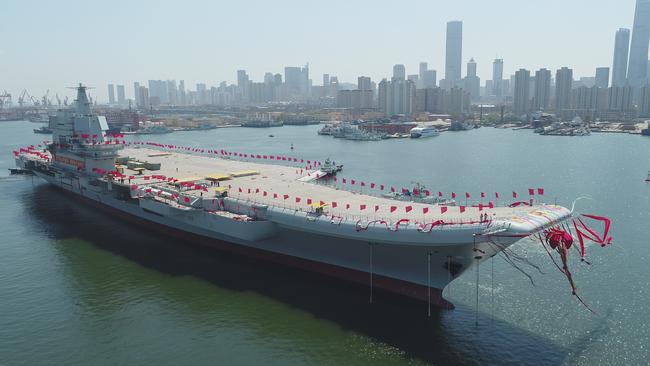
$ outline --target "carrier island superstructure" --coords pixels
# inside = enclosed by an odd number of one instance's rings
[[[84,87],[79,85],[76,102],[71,108],[59,111],[52,123],[53,141],[40,151],[16,151],[16,164],[75,197],[125,219],[167,233],[182,243],[202,244],[367,285],[372,289],[381,289],[422,300],[439,307],[452,307],[443,297],[442,290],[457,277],[515,242],[570,218],[571,212],[562,206],[539,204],[510,207],[466,207],[463,213],[454,205],[445,210],[436,205],[401,201],[343,190],[301,179],[294,166],[246,161],[220,156],[197,156],[178,151],[165,152],[146,146],[111,142],[106,135],[108,128],[106,119],[93,113]],[[145,161],[156,168],[155,174],[142,173],[142,168],[116,166],[116,161]]]

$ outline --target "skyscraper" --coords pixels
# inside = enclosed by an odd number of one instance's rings
[[[608,88],[609,86],[609,75],[610,69],[607,67],[600,67],[596,69],[595,82],[595,86],[601,88]]]
[[[622,86],[626,84],[627,76],[627,65],[630,37],[630,29],[620,28],[616,33],[615,39],[614,56],[612,70],[612,86]]]
[[[426,62],[420,62],[419,65],[419,78],[421,86],[422,88],[423,86],[423,82],[425,78],[425,75],[428,69],[428,63]]]
[[[406,79],[406,75],[405,66],[402,64],[397,64],[393,66],[393,79],[407,80]]]
[[[461,80],[462,58],[462,21],[451,21],[447,23],[446,44],[446,54],[445,77],[447,87],[452,87],[458,85]]]
[[[560,114],[564,111],[570,107],[570,102],[571,92],[573,80],[573,70],[566,67],[562,67],[561,69],[557,70],[556,75],[556,82],[555,105],[557,113]]]
[[[477,75],[477,65],[474,59],[472,57],[467,64],[467,74],[464,81],[464,87],[465,91],[469,93],[471,100],[475,101],[480,99],[480,79]]]
[[[533,110],[546,110],[549,108],[550,98],[551,76],[551,72],[547,69],[543,68],[535,72],[535,86],[533,100]]]
[[[134,98],[136,107],[142,107],[142,102],[140,99],[140,93],[141,95],[140,88],[140,83],[138,82],[134,82]]]
[[[492,94],[497,97],[503,96],[503,59],[495,59],[493,63],[493,90]]]
[[[108,94],[109,104],[114,104],[115,102],[115,95],[114,84],[108,84]]]
[[[116,86],[117,92],[117,103],[120,105],[125,105],[126,101],[125,94],[125,90],[124,85],[118,85]]]
[[[628,81],[631,86],[636,87],[641,87],[647,83],[647,76],[648,58],[650,38],[650,0],[637,0],[634,21],[630,51],[628,75]]]
[[[530,71],[524,69],[520,69],[515,73],[514,92],[514,98],[513,109],[515,114],[519,116],[528,113],[529,107],[529,100],[530,78]]]

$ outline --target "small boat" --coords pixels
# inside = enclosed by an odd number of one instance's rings
[[[33,132],[39,134],[52,134],[53,132],[53,130],[51,128],[44,126],[37,129],[34,129]]]
[[[272,137],[271,138],[275,136],[273,134],[269,134],[268,137]]]
[[[649,170],[646,180],[645,178],[645,182],[650,182],[650,172]]]

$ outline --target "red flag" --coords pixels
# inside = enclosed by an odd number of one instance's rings
[[[483,192],[481,192],[481,198],[485,198],[485,193]]]
[[[466,198],[470,198],[470,195],[467,191],[465,194]]]
[[[263,191],[263,195],[265,198],[268,194],[267,191]]]
[[[259,193],[259,188],[256,188],[255,191],[255,193]]]
[[[455,192],[452,192],[452,198],[455,199],[456,197],[456,196]]]
[[[392,206],[391,205],[390,210],[391,213],[396,211],[397,209],[397,207],[396,206]]]
[[[355,180],[351,180],[351,185],[355,185]]]
[[[371,183],[370,185],[371,189],[374,189],[375,187],[375,183]]]
[[[430,191],[428,190],[423,191],[425,192],[425,196],[430,196]]]
[[[390,188],[391,192],[395,192],[395,188],[393,187]]]
[[[544,195],[544,188],[537,188],[538,195]]]
[[[422,208],[423,214],[427,214],[429,212],[429,208],[427,207],[425,207],[423,209]]]
[[[346,182],[346,178],[342,178],[342,183],[345,184]]]
[[[289,195],[285,194],[284,193],[283,197],[285,200],[289,198]]]
[[[438,193],[438,197],[442,197],[443,195],[443,193],[439,191]]]
[[[336,181],[337,183],[337,177],[335,176],[333,178],[335,183]]]
[[[332,207],[335,208],[338,206],[337,202],[332,202]]]
[[[412,211],[412,206],[406,206],[405,210],[407,213],[411,211]]]
[[[445,214],[443,213],[447,212],[448,208],[449,207],[443,206],[441,208],[441,214]]]
[[[460,212],[463,213],[465,212],[465,206],[461,206],[463,205],[459,206],[460,208]]]
[[[528,191],[529,195],[531,195],[531,196],[535,194],[535,190],[533,188],[529,188]]]
[[[274,200],[276,198],[278,198],[278,194],[276,193],[274,193],[273,196]]]
[[[363,181],[359,184],[363,187],[365,186],[365,183]]]
[[[366,209],[366,205],[365,204],[361,204],[360,206],[360,210],[362,211]]]
[[[512,194],[513,198],[517,198],[517,193],[513,191]]]
[[[189,203],[190,201],[189,197],[184,197],[184,202]]]
[[[500,197],[498,192],[495,192],[495,196],[498,200]]]
[[[494,206],[493,202],[490,201],[489,204],[489,208],[492,209],[494,208]]]
[[[239,187],[238,191],[240,192],[238,193],[243,193],[243,191],[241,187]]]
[[[296,197],[295,200],[296,203],[300,203],[301,199],[300,197]]]
[[[348,202],[345,207],[347,209],[351,208],[350,207],[350,205]]]
[[[375,207],[375,211],[376,213],[379,209],[379,205],[375,205],[374,209]]]
[[[384,186],[382,183],[380,186],[380,190],[384,190]]]
[[[483,204],[479,204],[478,207],[479,207],[479,211],[482,211],[483,209]]]
[[[307,199],[307,204],[310,205],[312,204],[312,199],[310,198]]]

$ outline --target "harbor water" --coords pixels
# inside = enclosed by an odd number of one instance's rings
[[[558,272],[539,243],[524,239],[511,249],[541,268],[523,267],[532,280],[498,256],[482,265],[478,274],[471,270],[453,282],[444,294],[458,307],[452,311],[434,309],[428,318],[426,305],[379,292],[369,305],[368,288],[212,250],[190,243],[175,241],[149,229],[137,227],[94,209],[28,176],[9,176],[7,168],[13,167],[12,149],[39,143],[49,135],[33,135],[33,122],[3,122],[0,131],[0,365],[181,365],[306,365],[501,364],[512,365],[646,365],[650,358],[649,267],[650,184],[644,182],[650,166],[650,138],[621,134],[594,134],[584,137],[549,137],[522,130],[484,128],[462,132],[447,132],[433,138],[357,142],[316,135],[319,125],[265,129],[229,128],[132,137],[144,141],[246,152],[289,155],[322,161],[329,157],[344,167],[342,176],[399,187],[422,183],[432,191],[480,194],[500,192],[503,199],[515,191],[527,197],[528,188],[544,187],[544,201],[570,206],[577,197],[576,212],[606,215],[613,220],[613,245],[603,248],[593,244],[586,249],[591,266],[572,259],[571,266],[580,294],[597,314],[592,314],[573,297],[566,279]]]

